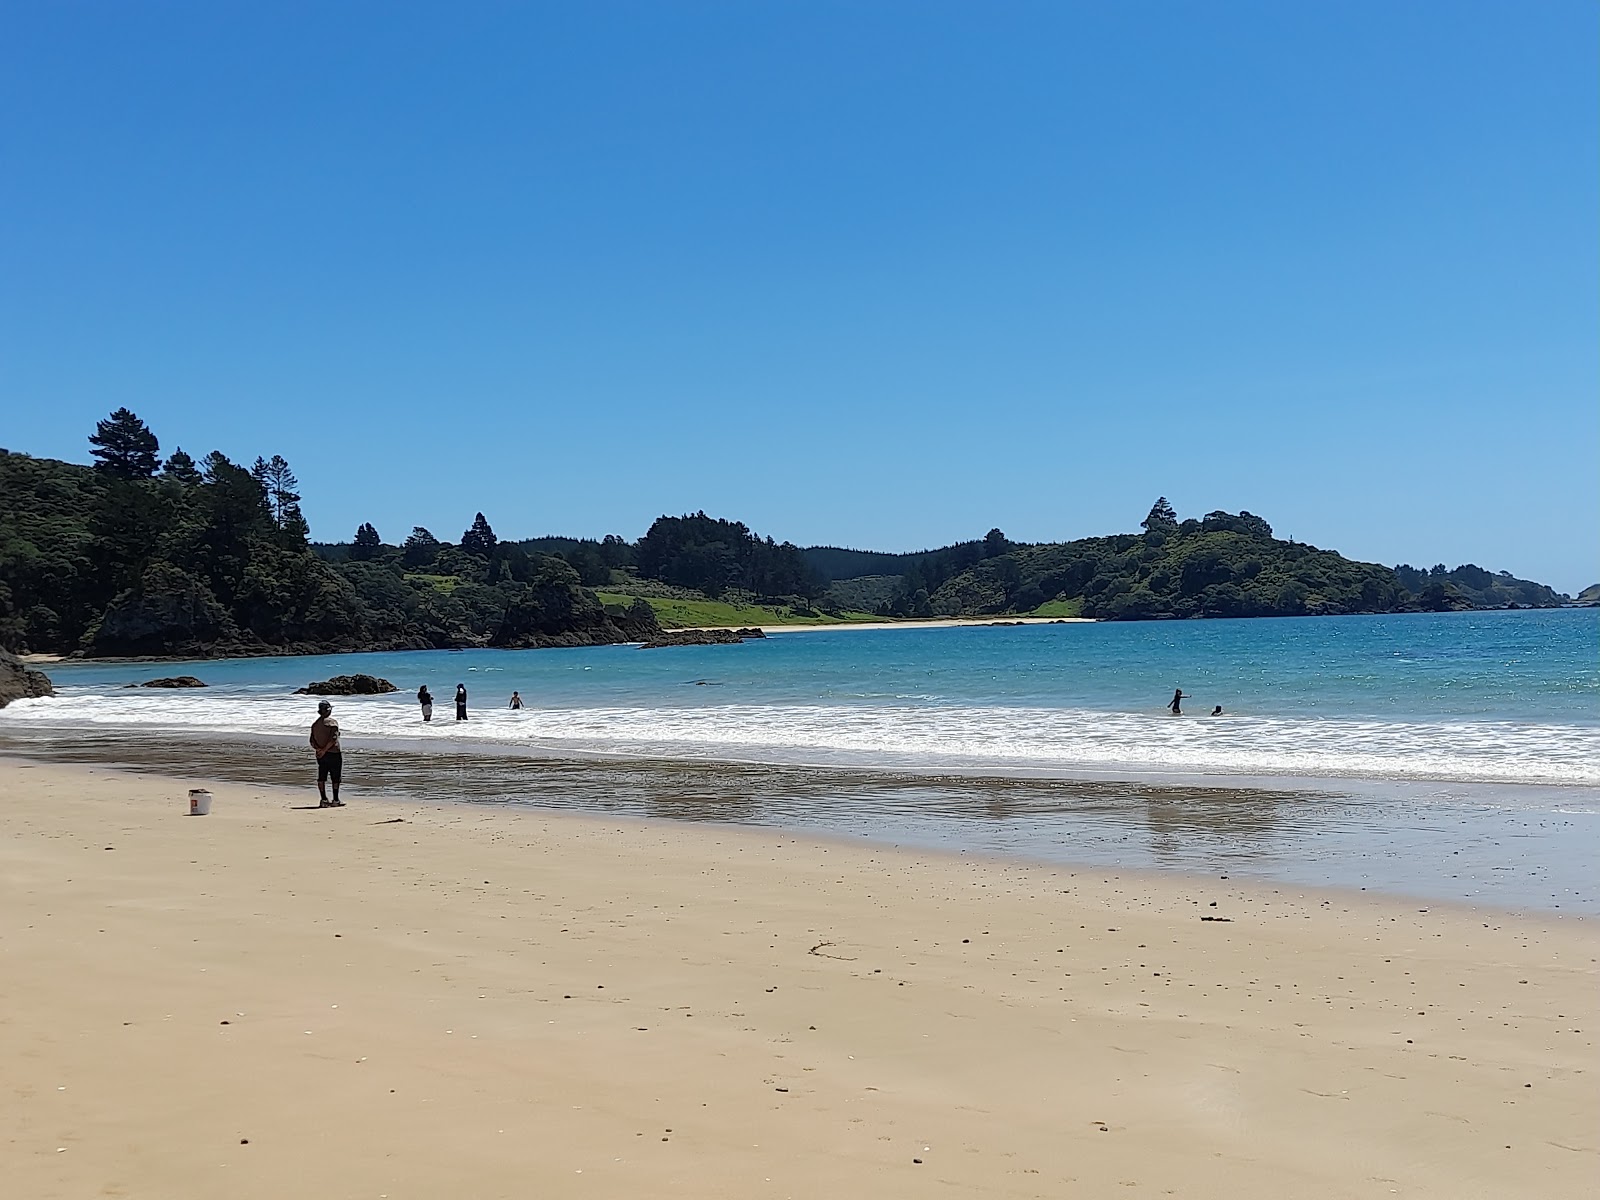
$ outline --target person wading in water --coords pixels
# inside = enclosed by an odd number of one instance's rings
[[[455,696],[456,721],[464,721],[468,719],[467,708],[467,691],[463,684],[458,684]]]
[[[426,722],[431,722],[433,703],[433,697],[425,684],[418,689],[417,698],[421,708],[422,719]]]
[[[1181,715],[1181,701],[1190,697],[1181,692],[1181,688],[1175,690],[1174,695],[1168,707],[1172,715]]]

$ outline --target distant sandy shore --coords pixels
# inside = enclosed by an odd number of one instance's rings
[[[194,1198],[679,1197],[1574,1197],[1592,1195],[1600,1149],[1595,1113],[1600,925],[1560,914],[1518,917],[1418,902],[1183,877],[1025,866],[714,826],[582,818],[486,807],[420,807],[351,794],[343,811],[300,810],[315,794],[218,784],[211,817],[181,816],[187,780],[0,761],[0,1108],[7,1195]]]
[[[1078,623],[1093,623],[1093,618],[995,617],[991,618],[961,618],[867,622],[838,622],[803,625],[784,624],[755,626],[767,634],[814,631],[916,629],[1020,625],[1040,625]],[[728,626],[699,626],[690,629],[730,628]]]

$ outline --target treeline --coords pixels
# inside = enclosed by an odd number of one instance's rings
[[[822,593],[823,581],[811,570],[798,546],[755,535],[742,523],[709,517],[704,512],[658,518],[635,544],[613,534],[598,540],[548,536],[498,544],[500,558],[515,562],[517,556],[544,555],[564,560],[585,586],[604,587],[622,576],[661,582],[715,599],[733,591],[770,601],[806,600]],[[465,534],[460,548],[440,542],[428,529],[417,526],[400,546],[386,546],[370,523],[359,528],[351,544],[318,544],[313,549],[331,563],[397,555],[406,569],[458,575],[469,566],[459,556],[471,543],[475,549],[495,537],[480,513],[474,528]]]
[[[822,582],[806,563],[798,546],[755,536],[743,523],[711,518],[702,512],[678,517],[663,516],[654,521],[635,549],[635,564],[640,577],[700,591],[714,599],[735,588],[761,598],[813,598],[822,591]]]
[[[1481,608],[1524,607],[1553,607],[1564,603],[1568,598],[1545,585],[1517,578],[1506,572],[1492,573],[1473,564],[1465,564],[1448,571],[1442,562],[1424,571],[1403,563],[1394,568],[1397,579],[1425,607],[1455,606]]]
[[[11,650],[108,655],[205,655],[469,646],[579,645],[634,640],[658,628],[648,604],[609,613],[564,559],[500,544],[481,514],[457,545],[443,543],[419,529],[403,548],[386,548],[368,524],[334,562],[311,551],[294,473],[281,455],[242,466],[216,450],[197,462],[180,448],[162,461],[158,438],[133,412],[119,408],[90,436],[92,467],[0,451],[0,645]]]
[[[1447,572],[1442,565],[1429,572],[1353,561],[1335,552],[1275,538],[1270,524],[1255,514],[1214,511],[1202,518],[1181,520],[1163,496],[1142,522],[1143,532],[1041,545],[1013,545],[996,529],[981,543],[968,543],[918,555],[900,578],[872,580],[884,594],[876,609],[884,615],[913,616],[1038,613],[1112,619],[1281,616],[1450,610],[1492,607],[1555,607],[1567,599],[1548,587],[1468,565]],[[836,581],[830,590],[839,594],[849,585]]]
[[[980,539],[900,556],[779,542],[703,512],[658,518],[640,540],[548,537],[502,542],[482,513],[452,542],[420,526],[393,544],[364,522],[348,543],[311,544],[295,473],[282,456],[258,457],[248,466],[214,450],[198,462],[179,447],[163,460],[157,436],[134,413],[119,408],[89,436],[93,467],[0,451],[0,648],[103,655],[201,655],[472,646],[582,645],[641,639],[659,628],[647,599],[606,607],[592,589],[606,587],[766,601],[800,612],[870,612],[899,617],[1030,613],[1115,619],[1261,616],[1557,606],[1567,598],[1542,585],[1471,565],[1389,568],[1275,537],[1268,522],[1250,513],[1215,512],[1183,521],[1162,497],[1137,532],[1038,545],[1014,543],[996,528]]]

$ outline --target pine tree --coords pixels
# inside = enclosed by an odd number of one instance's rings
[[[250,472],[262,486],[275,525],[281,530],[287,530],[294,524],[305,525],[298,508],[301,497],[297,490],[298,481],[284,458],[275,454],[269,462],[258,456]]]
[[[1160,496],[1141,525],[1147,533],[1170,533],[1178,529],[1177,514],[1165,496]]]
[[[379,534],[371,523],[364,523],[358,527],[354,537],[349,557],[355,561],[370,561],[382,544]]]
[[[202,482],[202,474],[191,457],[179,446],[167,460],[162,470],[163,477],[185,485],[194,485]]]
[[[291,502],[285,506],[280,529],[283,544],[296,549],[305,547],[309,540],[309,526],[297,502]]]
[[[403,543],[402,554],[403,565],[415,569],[433,565],[442,544],[427,528],[417,526]]]
[[[124,407],[113,412],[108,419],[98,422],[96,432],[88,438],[94,449],[90,452],[96,460],[95,468],[115,477],[133,479],[148,479],[154,475],[159,465],[159,443],[155,435],[136,414]]]
[[[463,533],[461,540],[461,547],[463,551],[485,558],[492,558],[498,540],[483,513],[479,512],[470,528]]]

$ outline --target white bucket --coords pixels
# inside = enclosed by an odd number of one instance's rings
[[[197,815],[201,816],[208,815],[211,809],[212,793],[204,789],[191,789],[188,794],[189,798],[189,815]]]

